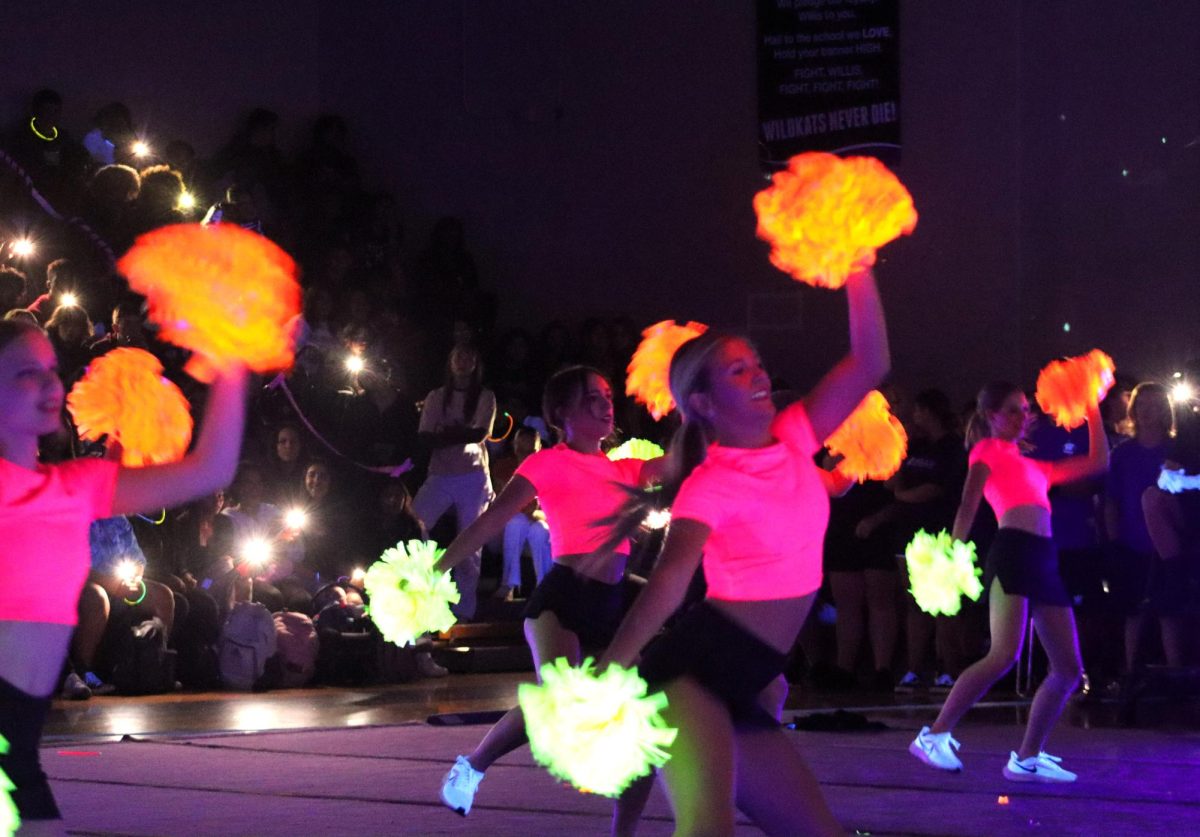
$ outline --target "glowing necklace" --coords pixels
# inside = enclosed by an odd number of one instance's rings
[[[51,142],[55,141],[59,137],[59,132],[56,126],[52,126],[53,134],[49,136],[40,132],[36,125],[36,117],[31,117],[30,122],[30,128],[36,136],[44,141]]]

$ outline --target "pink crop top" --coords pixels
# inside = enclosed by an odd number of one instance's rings
[[[991,438],[980,440],[969,452],[969,465],[981,462],[989,466],[990,472],[984,486],[984,495],[999,521],[1010,509],[1024,505],[1036,505],[1050,511],[1049,495],[1051,463],[1022,456],[1015,442]]]
[[[829,498],[813,456],[820,448],[802,403],[789,407],[777,416],[771,430],[778,442],[765,448],[742,449],[711,445],[705,461],[686,479],[672,508],[672,519],[692,519],[712,529],[704,548],[703,565],[709,598],[738,601],[776,600],[812,594],[821,585],[823,544],[829,517]]]
[[[524,477],[534,486],[550,532],[551,552],[554,557],[589,553],[602,545],[609,533],[606,527],[595,525],[596,521],[616,513],[629,496],[622,487],[633,488],[641,485],[642,460],[628,459],[613,462],[602,453],[582,454],[562,443],[530,455],[516,469],[515,474]],[[629,544],[627,540],[616,548],[617,554],[629,554]]]
[[[0,458],[0,620],[76,625],[78,598],[90,568],[89,527],[93,520],[111,516],[118,469],[117,463],[91,458],[74,460],[55,465],[41,465],[32,472]],[[40,578],[46,583],[31,583]]]

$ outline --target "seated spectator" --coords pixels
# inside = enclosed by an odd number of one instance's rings
[[[401,479],[387,479],[379,491],[378,516],[368,524],[369,536],[368,540],[367,559],[372,562],[387,549],[411,540],[425,540],[429,538],[426,528],[413,510],[412,496]]]
[[[298,425],[287,423],[276,428],[265,468],[268,501],[282,508],[305,504],[306,496],[304,485],[306,468],[303,435]]]
[[[185,191],[182,175],[165,165],[155,165],[140,171],[141,188],[132,210],[131,217],[132,232],[136,236],[160,227],[182,222],[185,218],[181,208],[181,197]]]
[[[81,376],[85,368],[94,355],[89,348],[93,334],[93,326],[86,312],[80,306],[63,304],[57,307],[45,326],[51,342],[55,349],[58,360],[60,376],[68,389]]]
[[[88,225],[107,243],[114,253],[123,253],[133,241],[132,211],[141,189],[141,179],[136,169],[127,165],[115,164],[105,166],[94,173],[87,184],[84,197],[82,214]]]
[[[117,303],[112,311],[111,329],[105,336],[93,342],[90,347],[93,354],[98,356],[117,348],[139,348],[151,351],[150,339],[145,334],[141,298],[127,298]]]
[[[46,266],[46,291],[37,297],[28,307],[38,320],[39,324],[45,326],[53,311],[62,304],[64,295],[71,294],[77,305],[79,302],[78,295],[81,283],[68,259],[56,259]]]
[[[503,534],[503,566],[500,584],[494,594],[494,598],[511,601],[521,586],[521,557],[525,547],[529,546],[536,582],[540,582],[552,565],[549,530],[544,515],[535,499],[509,520]],[[498,495],[523,461],[541,448],[540,439],[535,429],[520,426],[514,433],[512,439],[512,454],[493,463],[491,471],[494,490]]]
[[[87,583],[81,592],[78,609],[79,621],[71,643],[70,667],[63,689],[63,697],[77,700],[112,692],[114,688],[108,683],[121,639],[134,626],[147,619],[158,617],[169,637],[175,618],[176,607],[174,594],[166,585],[144,578],[146,560],[128,520],[122,516],[94,521],[89,532],[92,566]]]
[[[134,133],[132,116],[127,106],[120,102],[111,102],[100,108],[92,118],[92,128],[84,135],[82,143],[96,166],[111,165],[119,161],[126,162],[134,139]]]
[[[336,490],[333,471],[327,462],[319,460],[310,463],[306,469],[304,485],[307,496],[305,507],[306,519],[303,530],[304,550],[308,565],[315,572],[314,587],[350,575],[355,565],[363,561],[363,549],[360,538],[360,524],[347,498]]]
[[[0,312],[6,314],[10,311],[21,307],[25,301],[27,293],[27,280],[24,273],[13,267],[6,265],[0,267]]]
[[[284,597],[274,583],[303,570],[305,551],[303,540],[287,527],[282,509],[266,501],[266,485],[262,466],[254,462],[243,462],[239,467],[232,488],[233,505],[220,512],[233,523],[234,541],[234,561],[254,583],[252,589],[253,600],[261,602],[273,611],[283,609]],[[218,601],[225,603],[223,596]]]

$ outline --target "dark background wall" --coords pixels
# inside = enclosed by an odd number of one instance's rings
[[[0,26],[8,34],[0,77],[0,119],[11,124],[34,88],[53,85],[66,98],[66,122],[80,136],[94,108],[114,98],[127,102],[152,136],[189,139],[203,155],[215,151],[250,107],[266,105],[283,115],[285,144],[295,148],[318,111],[343,113],[364,170],[399,196],[408,222],[410,250],[418,249],[437,215],[461,214],[487,283],[503,296],[502,321],[530,323],[627,312],[640,321],[675,315],[751,331],[776,370],[803,387],[844,349],[845,316],[842,296],[798,287],[768,265],[765,246],[755,239],[751,196],[765,184],[757,165],[754,4],[521,0],[216,2],[204,4],[66,1],[0,5]],[[1162,375],[1199,351],[1196,232],[1200,218],[1200,5],[1191,0],[1152,3],[923,0],[901,5],[903,156],[898,172],[915,196],[921,219],[914,236],[887,248],[879,273],[888,310],[898,379],[914,386],[938,384],[963,398],[986,379],[1007,375],[1027,383],[1049,356],[1103,346],[1130,372]]]

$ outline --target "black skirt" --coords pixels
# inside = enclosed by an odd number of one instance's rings
[[[534,619],[546,611],[554,613],[564,628],[576,634],[584,648],[603,649],[610,643],[621,621],[624,610],[624,592],[622,584],[610,584],[580,575],[567,566],[555,563],[530,596],[522,615],[526,619]]]
[[[689,609],[669,631],[657,638],[646,648],[637,670],[653,689],[660,689],[679,677],[689,676],[725,704],[736,727],[774,728],[779,722],[757,701],[762,690],[783,672],[787,657],[727,618],[706,601]]]
[[[990,589],[993,577],[998,579],[1005,593],[1026,598],[1036,603],[1055,606],[1072,606],[1073,600],[1060,573],[1057,549],[1052,539],[1013,528],[1000,528],[997,533],[987,554],[984,579],[985,590]]]

